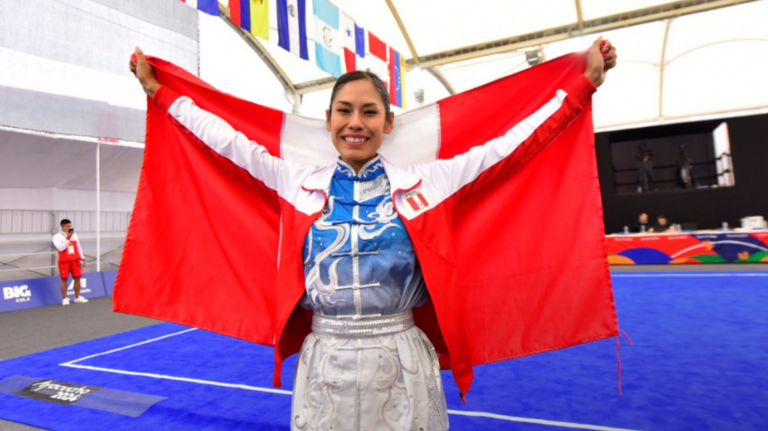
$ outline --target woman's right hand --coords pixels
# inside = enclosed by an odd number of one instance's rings
[[[144,91],[148,96],[153,97],[161,85],[155,76],[153,68],[147,61],[142,51],[139,47],[136,47],[135,53],[137,61],[135,62],[131,61],[129,66],[130,70],[138,79]]]

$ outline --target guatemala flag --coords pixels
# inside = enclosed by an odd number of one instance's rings
[[[305,60],[309,59],[308,53],[306,32],[305,7],[305,0],[277,0],[278,40],[278,45],[293,54]]]
[[[341,62],[341,58],[340,54],[342,41],[339,32],[339,9],[325,0],[313,0],[313,6],[315,18],[315,53],[317,65],[323,70],[332,75],[338,77],[342,75]]]

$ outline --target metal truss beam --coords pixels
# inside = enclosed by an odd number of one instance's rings
[[[408,66],[417,65],[425,68],[438,66],[477,58],[488,55],[510,52],[525,48],[555,42],[577,36],[599,33],[607,31],[646,23],[750,2],[756,0],[684,0],[648,8],[630,11],[590,20],[581,20],[575,23],[520,35],[509,38],[474,45],[413,58],[407,61]],[[581,2],[577,2],[578,11]]]
[[[283,70],[274,59],[254,36],[240,28],[231,21],[229,17],[229,10],[219,3],[220,17],[224,21],[240,36],[268,67],[283,86],[285,90],[295,96],[299,94],[294,84]]]

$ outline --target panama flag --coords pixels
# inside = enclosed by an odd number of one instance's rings
[[[278,0],[277,5],[278,33],[278,45],[287,51],[305,60],[309,60],[306,33],[306,13],[305,0]]]
[[[617,335],[618,330],[607,260],[591,110],[592,85],[583,75],[586,57],[583,53],[564,56],[502,79],[396,116],[393,130],[379,150],[383,158],[420,176],[425,163],[484,155],[474,168],[487,170],[467,183],[453,211],[451,233],[418,238],[432,247],[449,241],[455,246],[456,290],[447,293],[425,278],[434,304],[450,300],[462,310],[472,310],[461,324],[472,336],[463,354],[477,364],[553,350]],[[278,324],[278,300],[286,292],[278,277],[278,249],[300,252],[303,242],[280,243],[282,200],[289,199],[245,168],[252,157],[277,157],[310,166],[332,166],[338,159],[323,120],[304,118],[248,102],[218,91],[180,67],[156,58],[149,58],[162,87],[148,105],[145,152],[133,211],[113,295],[115,310],[189,325],[267,345],[274,345]],[[179,94],[189,96],[199,107],[220,117],[250,140],[254,150],[243,149],[236,161],[204,144],[205,133],[195,134],[185,127],[185,111],[172,111]],[[447,204],[418,186],[398,212],[434,211]],[[497,147],[499,154],[489,154],[480,148],[512,133],[517,145]],[[283,358],[298,351],[301,341],[280,353]],[[559,220],[543,229],[530,229],[555,216]],[[414,309],[418,326],[423,318],[426,306]],[[302,267],[295,267],[296,280],[304,281]],[[445,344],[434,343],[439,352],[445,354]],[[538,141],[530,137],[548,136]]]
[[[390,60],[389,64],[390,82],[389,86],[390,103],[401,108],[405,109],[405,73],[406,69],[404,57],[397,51],[390,47],[389,50]]]
[[[383,81],[386,86],[389,81],[388,50],[387,44],[382,41],[371,32],[369,30],[368,33],[369,51],[371,55],[368,59],[368,63],[369,71],[374,73]]]
[[[219,9],[217,0],[181,0],[181,1],[194,8],[198,10],[212,15],[219,16]]]
[[[365,33],[364,28],[359,27],[352,18],[346,14],[342,14],[342,28],[344,40],[344,46],[345,66],[347,72],[351,71],[358,70],[360,65],[357,64],[357,57],[365,58]]]
[[[338,77],[342,75],[341,60],[340,54],[342,49],[341,45],[342,41],[339,32],[340,23],[339,14],[339,9],[325,0],[313,0],[314,19],[315,31],[315,53],[317,65],[323,70],[332,75]]]

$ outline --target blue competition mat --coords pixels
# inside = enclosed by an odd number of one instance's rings
[[[634,346],[622,340],[623,397],[617,391],[616,340],[612,339],[510,361],[476,367],[475,382],[463,405],[449,372],[443,374],[452,430],[541,430],[572,429],[611,430],[768,430],[768,348],[768,312],[768,272],[750,273],[614,273],[614,286],[621,327],[629,332]],[[0,362],[0,418],[54,430],[108,429],[113,430],[288,430],[294,357],[285,363],[284,389],[272,389],[272,349],[200,330],[168,323]],[[66,405],[12,394],[21,384],[52,381],[96,389],[92,397],[104,390],[97,402],[84,399]]]

